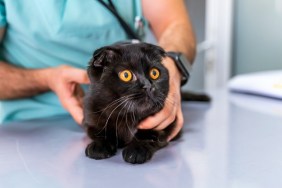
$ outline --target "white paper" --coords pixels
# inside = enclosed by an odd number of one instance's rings
[[[254,94],[281,99],[282,99],[282,70],[278,70],[280,71],[270,71],[240,75],[236,76],[230,80],[228,86],[230,90],[240,92]]]

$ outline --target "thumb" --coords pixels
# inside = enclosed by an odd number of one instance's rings
[[[69,112],[73,118],[76,122],[77,123],[80,125],[82,124],[83,118],[83,112],[82,107],[76,104],[75,103],[72,107],[71,105],[69,109],[68,107]]]
[[[80,84],[89,84],[90,82],[89,78],[86,71],[82,69],[75,68],[71,68],[70,70],[69,68],[69,80],[72,81],[76,82]]]

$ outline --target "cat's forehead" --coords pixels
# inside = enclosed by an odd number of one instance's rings
[[[158,57],[152,58],[150,58],[149,54],[145,54],[139,51],[129,51],[128,53],[124,54],[120,60],[119,64],[122,66],[127,67],[133,69],[143,69],[155,66],[157,67],[161,65],[161,58],[156,58]]]
[[[135,65],[137,64],[144,63],[148,64],[149,63],[153,63],[157,64],[161,62],[163,55],[162,51],[161,51],[155,46],[150,45],[141,43],[143,44],[135,44],[123,46],[123,47],[120,54],[121,54],[122,60],[128,63],[131,63]]]
[[[135,44],[128,43],[124,44],[118,44],[106,47],[94,54],[97,60],[101,59],[105,62],[109,62],[108,63],[104,63],[105,66],[113,67],[115,69],[118,67],[123,67],[138,70],[142,70],[149,68],[153,66],[157,66],[155,67],[161,66],[161,62],[164,56],[165,56],[165,52],[161,47],[154,45],[146,43],[141,43]]]
[[[131,44],[119,46],[125,51],[130,51],[134,52],[134,51],[138,52],[138,51],[149,53],[147,52],[152,52],[152,53],[156,51],[162,50],[163,49],[158,46],[146,43],[138,43],[134,44]]]

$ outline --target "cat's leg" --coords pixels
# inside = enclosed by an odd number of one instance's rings
[[[136,133],[136,134],[132,141],[127,145],[123,151],[123,157],[125,161],[134,164],[140,164],[144,163],[152,158],[153,154],[158,150],[166,146],[168,143],[166,139],[166,135],[164,131],[141,130],[140,130]]]
[[[167,142],[164,143],[162,147],[161,145],[163,144],[158,143],[158,142],[146,140],[142,140],[142,141],[134,139],[122,152],[123,158],[126,162],[134,164],[140,164],[144,163],[152,158],[153,154],[159,149],[167,145]]]
[[[161,131],[149,130],[138,130],[135,136],[131,142],[127,145],[123,151],[123,157],[125,161],[134,164],[140,164],[144,163],[152,158],[152,157],[156,151],[168,145],[168,141],[167,140],[169,135],[171,134],[175,127],[175,122],[172,123],[172,124],[165,129]],[[176,137],[173,140],[180,138],[181,134],[181,130]]]
[[[108,158],[116,154],[117,148],[116,143],[112,140],[109,139],[110,137],[106,135],[104,131],[99,133],[100,134],[95,134],[98,132],[93,128],[89,127],[87,130],[88,136],[93,140],[87,147],[85,151],[86,156],[90,158],[97,159],[97,160],[102,159]]]
[[[86,156],[90,158],[96,159],[96,160],[108,158],[116,154],[117,149],[115,146],[105,139],[94,139],[93,142],[88,145],[85,151]]]

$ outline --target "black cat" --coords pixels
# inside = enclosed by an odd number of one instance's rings
[[[141,130],[137,129],[138,123],[145,118],[158,112],[163,108],[169,89],[169,75],[167,69],[162,65],[161,61],[166,55],[165,51],[161,48],[152,44],[144,43],[130,44],[132,43],[123,43],[104,47],[95,51],[88,67],[88,72],[91,82],[89,91],[86,95],[84,102],[84,119],[83,124],[87,131],[88,135],[93,141],[86,149],[86,155],[91,158],[98,159],[108,158],[114,155],[118,148],[125,147],[122,154],[125,161],[131,163],[143,163],[149,160],[158,149],[164,147],[168,144],[167,139],[176,124],[174,122],[165,129],[161,131],[149,130]],[[198,97],[198,95],[191,95],[194,96]]]

